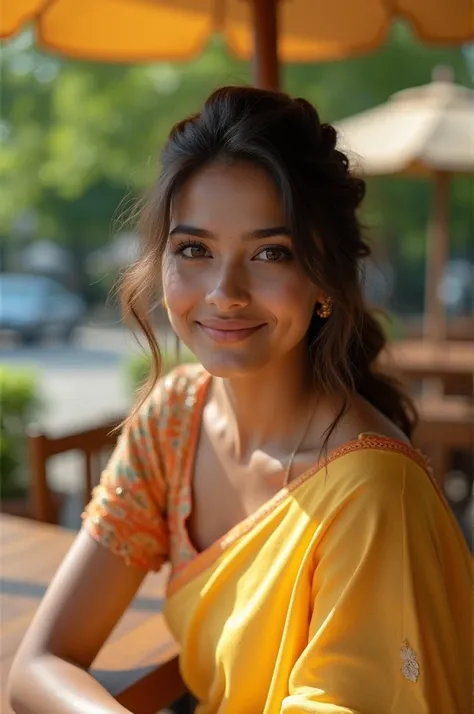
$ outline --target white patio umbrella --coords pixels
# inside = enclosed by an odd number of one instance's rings
[[[439,294],[440,281],[449,253],[449,232],[448,205],[450,176],[455,173],[474,173],[474,90],[452,83],[450,71],[445,67],[434,71],[432,83],[404,90],[395,94],[384,104],[336,123],[339,134],[339,145],[348,153],[355,171],[362,175],[382,175],[399,174],[433,178],[434,183],[432,216],[428,227],[425,302],[424,337],[434,339],[443,339],[446,335],[446,322],[445,309]]]

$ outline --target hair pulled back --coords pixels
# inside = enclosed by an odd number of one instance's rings
[[[156,289],[157,276],[168,238],[171,202],[176,192],[187,179],[210,162],[249,161],[265,169],[278,187],[293,239],[295,253],[310,279],[333,299],[333,312],[329,319],[322,319],[315,313],[308,331],[308,345],[316,386],[327,393],[342,395],[344,405],[328,432],[327,439],[347,407],[351,392],[358,392],[410,436],[417,418],[413,405],[396,381],[376,368],[376,361],[386,342],[382,328],[364,304],[360,272],[361,260],[370,254],[370,248],[363,238],[357,212],[365,193],[365,182],[350,173],[348,157],[336,147],[337,135],[333,126],[321,122],[318,113],[308,101],[281,93],[246,87],[222,87],[210,95],[201,111],[176,124],[172,129],[162,152],[160,177],[140,209],[138,227],[143,243],[141,258],[126,273],[121,284],[121,301],[124,317],[136,320],[147,338],[152,354],[152,373],[138,400],[137,410],[150,393],[160,375],[160,353],[149,319],[150,308]]]

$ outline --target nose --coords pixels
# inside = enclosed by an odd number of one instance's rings
[[[228,311],[248,305],[250,299],[248,291],[245,286],[245,280],[237,266],[229,265],[222,265],[219,271],[219,274],[215,276],[215,282],[211,289],[208,290],[206,297],[207,304],[215,307],[220,312]]]

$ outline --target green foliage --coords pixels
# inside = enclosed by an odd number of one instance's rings
[[[5,179],[0,210],[0,233],[9,233],[19,213],[34,206],[38,216],[38,230],[41,237],[53,238],[70,245],[79,238],[90,245],[98,246],[108,240],[113,213],[121,200],[128,196],[138,194],[151,183],[157,171],[157,156],[172,124],[197,108],[216,84],[248,80],[246,67],[228,57],[219,42],[212,43],[205,54],[193,62],[173,65],[168,63],[140,66],[133,66],[74,61],[44,55],[36,51],[26,35],[15,42],[5,44],[2,57],[3,95],[3,135],[8,139],[2,153],[0,168]]]
[[[6,499],[24,495],[26,488],[26,449],[25,432],[28,422],[32,420],[37,413],[41,405],[39,394],[39,384],[34,372],[23,370],[16,370],[1,366],[0,371],[0,463],[1,485],[0,491],[2,499]]]
[[[150,372],[151,357],[149,352],[143,352],[134,355],[126,361],[125,366],[126,379],[131,391],[135,392],[145,381],[148,377]],[[196,362],[196,357],[187,349],[183,348],[178,355],[177,350],[162,350],[163,367],[162,374],[165,375],[180,364],[192,363]]]

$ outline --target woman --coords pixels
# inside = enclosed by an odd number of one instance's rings
[[[18,656],[11,684],[15,712],[113,714],[125,711],[85,672],[147,573],[171,562],[165,616],[180,645],[183,680],[199,702],[199,714],[266,714],[308,712],[323,714],[468,714],[470,695],[470,555],[422,456],[409,445],[415,411],[394,381],[374,369],[385,342],[382,330],[363,304],[358,261],[369,254],[355,214],[364,194],[364,182],[351,176],[346,157],[336,149],[336,133],[306,101],[255,89],[229,87],[214,92],[200,112],[175,126],[163,151],[160,178],[141,214],[144,254],[123,281],[122,294],[125,316],[135,318],[147,337],[155,360],[154,375],[123,429],[119,443],[86,510],[82,531],[49,591]],[[179,368],[159,381],[159,353],[146,315],[159,283],[174,331],[196,356],[199,364]]]

